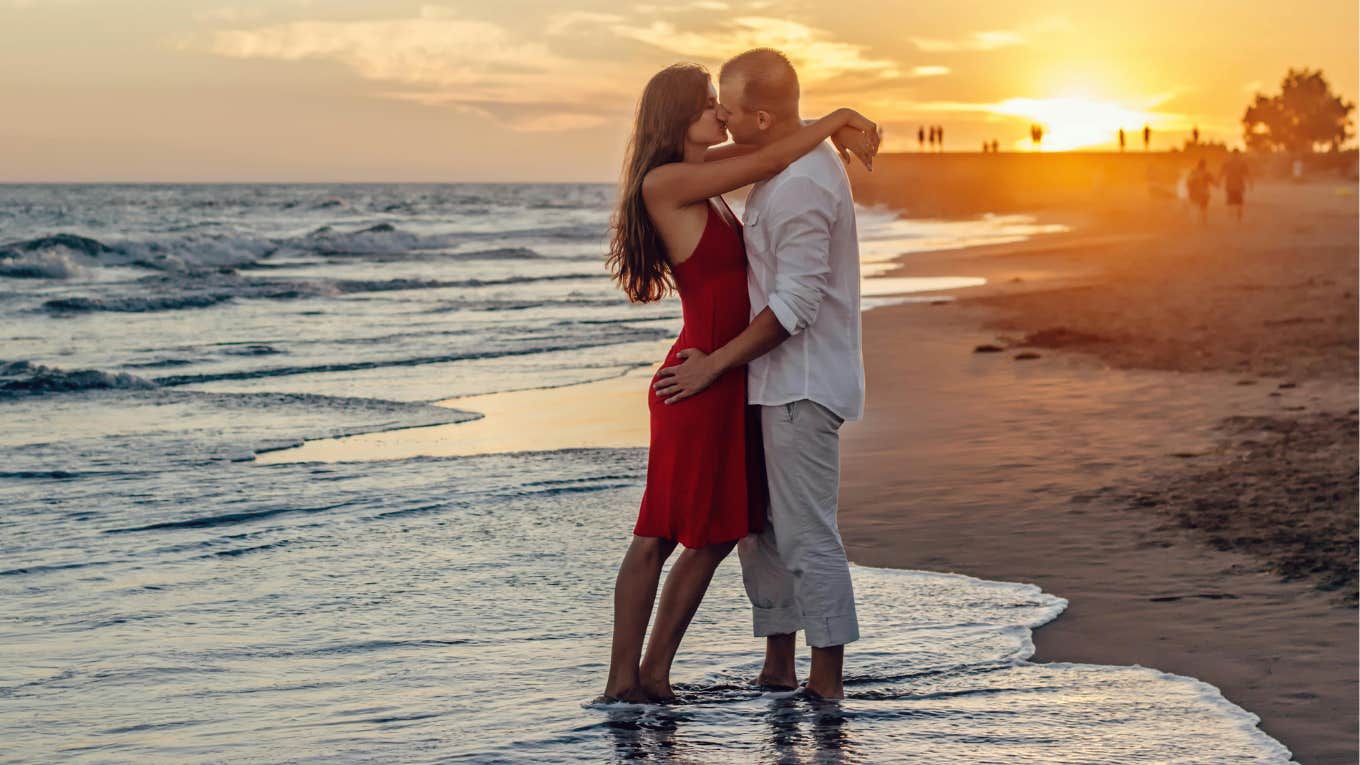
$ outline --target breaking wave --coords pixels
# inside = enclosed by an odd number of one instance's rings
[[[13,398],[26,395],[99,389],[149,389],[157,387],[156,383],[131,374],[90,369],[66,370],[21,360],[0,364],[0,398]]]

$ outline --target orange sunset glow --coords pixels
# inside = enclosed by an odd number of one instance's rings
[[[1273,91],[1289,66],[1322,68],[1339,94],[1353,100],[1357,92],[1356,4],[1324,0],[1297,3],[1235,2],[1090,4],[1060,0],[1023,4],[1001,2],[885,4],[856,0],[828,5],[779,0],[738,3],[710,0],[655,4],[513,2],[441,4],[368,0],[312,1],[3,0],[0,4],[0,95],[11,118],[0,123],[0,180],[614,180],[636,94],[651,73],[675,61],[697,61],[715,70],[725,58],[753,46],[784,49],[801,71],[804,112],[811,116],[848,104],[883,124],[887,151],[916,151],[918,126],[943,125],[946,151],[973,151],[989,140],[1009,151],[1113,150],[1121,127],[1140,151],[1142,127],[1151,127],[1153,151],[1179,147],[1196,127],[1205,140],[1241,144],[1241,112],[1256,92]],[[1036,123],[1046,132],[1040,145],[1028,137]]]

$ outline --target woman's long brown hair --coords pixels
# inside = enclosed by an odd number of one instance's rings
[[[654,75],[644,89],[639,105],[622,172],[617,208],[612,223],[612,236],[606,263],[614,279],[632,302],[653,302],[665,297],[674,287],[663,243],[645,208],[642,192],[643,179],[652,168],[683,160],[684,140],[689,127],[703,112],[707,99],[710,76],[706,69],[696,64],[675,64]]]

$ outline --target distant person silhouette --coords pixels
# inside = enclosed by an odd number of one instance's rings
[[[925,126],[920,126],[917,133],[918,143],[918,151],[924,151],[924,146],[926,137],[925,134]]]
[[[944,130],[943,126],[937,126],[936,130],[937,136],[937,150],[941,152],[943,151],[944,134]]]
[[[1151,131],[1150,126],[1145,125],[1142,132],[1144,147],[1145,151],[1149,150],[1150,146]]]
[[[1221,172],[1227,203],[1234,211],[1236,219],[1240,222],[1243,218],[1244,200],[1244,194],[1249,177],[1249,169],[1242,152],[1238,149],[1233,149]]]
[[[1126,134],[1125,130],[1121,127],[1118,131],[1118,143],[1120,152],[1124,152],[1126,147]]]
[[[1199,143],[1200,133],[1198,126],[1197,125],[1192,128],[1192,143],[1197,145]]]
[[[1195,167],[1190,173],[1186,181],[1187,194],[1191,202],[1199,208],[1201,223],[1207,222],[1207,211],[1211,186],[1213,182],[1213,178],[1208,169],[1204,159],[1200,159]]]
[[[936,129],[933,125],[929,127],[928,140],[929,146],[932,153],[936,144]]]

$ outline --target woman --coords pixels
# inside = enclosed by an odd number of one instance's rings
[[[705,68],[681,63],[654,75],[643,92],[624,168],[608,263],[617,282],[633,302],[656,301],[675,289],[681,296],[684,326],[665,363],[677,363],[677,349],[695,347],[709,353],[744,331],[750,319],[745,256],[740,223],[720,195],[772,176],[831,136],[843,154],[850,148],[867,163],[877,150],[877,126],[857,113],[843,108],[767,146],[710,148],[727,140],[727,130],[717,115],[717,94]],[[614,597],[615,612],[611,664],[603,700],[641,702],[674,700],[668,675],[674,655],[718,565],[742,537],[762,527],[765,515],[765,485],[758,424],[748,419],[745,369],[733,369],[700,394],[673,405],[664,404],[647,388],[651,418],[651,438],[646,484],[633,539],[619,570]],[[669,572],[645,657],[641,649],[663,565],[678,543],[686,548]]]

